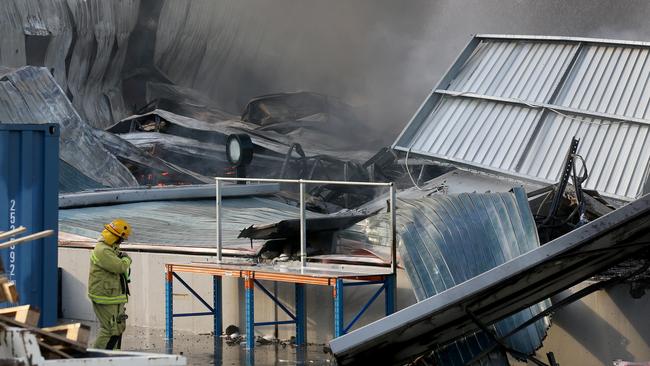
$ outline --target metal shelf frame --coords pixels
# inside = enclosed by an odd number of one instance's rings
[[[315,276],[308,274],[284,273],[248,270],[236,270],[215,266],[184,264],[166,264],[165,283],[165,298],[166,320],[165,340],[168,348],[173,346],[173,319],[181,317],[212,316],[215,337],[221,335],[223,330],[222,307],[222,277],[229,277],[243,280],[245,291],[245,318],[246,348],[250,350],[254,349],[255,343],[254,331],[255,327],[285,324],[295,324],[296,328],[295,341],[298,346],[307,345],[307,324],[306,285],[328,286],[332,288],[334,316],[334,336],[338,337],[348,332],[366,312],[382,293],[384,294],[385,315],[391,315],[395,310],[396,277],[392,274],[369,274],[339,275],[334,272],[331,276]],[[377,290],[346,325],[344,321],[344,288],[357,286],[378,286]],[[255,287],[262,293],[272,300],[291,320],[287,320],[255,322]],[[203,312],[173,313],[173,291],[175,279],[208,310]],[[264,280],[295,284],[295,312],[291,312],[289,308],[264,287],[260,280]],[[213,297],[211,305],[178,274],[180,273],[206,274],[213,277]]]

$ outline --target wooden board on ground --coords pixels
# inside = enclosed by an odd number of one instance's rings
[[[87,346],[90,336],[90,332],[91,330],[89,326],[79,323],[75,323],[71,324],[65,324],[52,327],[42,328],[42,330],[48,332],[59,335],[71,340]]]
[[[40,317],[40,311],[30,305],[24,305],[20,306],[0,309],[0,315],[12,319],[17,322],[25,324],[33,327],[37,325]]]
[[[85,353],[87,348],[86,346],[78,342],[70,340],[60,335],[49,332],[43,330],[17,321],[12,318],[2,315],[0,315],[0,323],[29,330],[49,346],[63,346],[63,348],[79,352]]]

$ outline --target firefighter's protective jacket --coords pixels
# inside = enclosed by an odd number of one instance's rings
[[[126,279],[131,263],[131,259],[127,257],[120,258],[118,245],[110,246],[100,239],[91,253],[91,259],[88,286],[88,295],[91,300],[98,304],[120,304],[128,302],[127,289],[127,284],[123,283]]]

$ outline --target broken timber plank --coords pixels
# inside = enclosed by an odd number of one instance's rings
[[[18,322],[11,318],[0,314],[0,323],[4,323],[13,326],[28,330],[33,333],[37,336],[42,338],[47,341],[48,345],[56,345],[54,344],[62,345],[66,347],[76,351],[85,353],[87,348],[87,347],[80,343],[75,341],[73,341],[59,335],[48,332],[41,329]]]
[[[24,305],[20,306],[0,309],[0,315],[5,317],[10,318],[17,322],[33,327],[37,325],[40,317],[40,311],[30,305]]]
[[[1,279],[0,281],[2,288],[2,292],[1,290],[2,296],[0,296],[4,299],[0,301],[6,301],[12,303],[17,303],[19,300],[19,296],[14,282],[12,281],[4,281],[4,283]]]
[[[71,324],[65,324],[52,327],[42,328],[42,330],[48,332],[62,336],[73,341],[75,341],[87,346],[90,336],[90,327],[81,323],[73,323]]]
[[[47,352],[52,353],[63,359],[72,359],[73,357],[57,348],[50,345],[46,343],[42,340],[38,340],[38,342],[39,346],[47,351]]]

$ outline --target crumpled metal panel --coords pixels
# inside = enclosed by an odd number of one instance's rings
[[[152,82],[146,82],[146,101],[156,101],[157,109],[163,109],[176,114],[202,120],[208,122],[220,122],[220,121],[237,119],[239,116],[226,112],[217,106],[204,94],[194,89],[166,83]]]
[[[137,21],[140,0],[127,0],[115,1],[93,0],[82,1],[76,0],[68,1],[76,35],[75,43],[71,55],[68,76],[68,85],[74,104],[91,125],[98,128],[103,128],[126,114],[126,108],[122,99],[121,83],[122,71],[127,50],[129,37]]]
[[[7,67],[18,67],[26,64],[25,46],[24,33],[21,15],[19,11],[19,7],[20,0],[8,0],[6,1],[0,1],[0,31],[3,35],[0,38],[0,64]],[[11,52],[6,51],[11,50]]]
[[[91,128],[82,120],[68,100],[47,69],[28,66],[19,69],[0,78],[0,122],[23,123],[57,123],[61,126],[60,147],[60,158],[74,168],[78,170],[89,178],[105,186],[112,187],[121,187],[136,186],[137,182],[128,170],[111,154],[103,147],[101,142],[93,133]]]
[[[31,50],[43,53],[42,65],[47,67],[53,74],[57,82],[63,89],[67,91],[66,61],[67,51],[72,44],[73,30],[68,7],[66,0],[8,0],[0,2],[0,30],[3,36],[0,41],[0,65],[17,67],[26,65],[29,61],[33,62],[36,60],[28,60],[28,37],[33,36],[33,39],[47,39],[47,43],[40,43],[36,48],[45,47],[45,50]]]
[[[208,200],[178,201],[163,201],[145,202],[98,207],[91,207],[59,210],[59,227],[60,231],[92,238],[98,237],[102,226],[116,217],[124,218],[132,225],[133,231],[128,243],[170,246],[216,248],[216,219],[215,199]],[[266,224],[299,217],[299,208],[268,199],[253,197],[244,198],[223,198],[222,203],[222,223],[223,243],[224,249],[236,249],[253,253],[257,251],[266,240],[254,241],[244,238],[237,238],[241,230],[253,224]],[[321,213],[307,212],[308,217],[323,217]]]
[[[61,159],[59,161],[59,193],[63,193],[78,192],[90,189],[104,188],[100,184],[91,179]]]
[[[214,178],[205,176],[157,157],[140,148],[129,141],[111,133],[96,129],[92,132],[102,143],[107,150],[122,161],[148,168],[151,173],[173,175],[169,177],[183,184],[192,183],[214,183]]]
[[[516,187],[513,193],[466,193],[454,195],[435,194],[417,199],[398,199],[397,212],[398,243],[401,264],[405,267],[418,302],[437,294],[540,246],[535,224],[524,190]],[[441,365],[463,365],[491,343],[484,333],[476,333],[437,351],[435,356]],[[346,238],[358,241],[363,241],[385,246],[389,245],[389,220],[385,213],[367,219],[339,233],[339,238]],[[506,341],[512,348],[531,354],[539,347],[549,325],[548,319],[542,319]],[[499,336],[505,334],[549,306],[551,302],[543,302],[516,314],[495,324],[494,329]],[[496,353],[481,362],[487,365],[507,365],[506,359]]]
[[[137,20],[140,0],[107,1],[99,0],[8,0],[0,2],[0,30],[4,36],[0,40],[0,65],[18,67],[28,64],[45,66],[50,70],[61,87],[72,96],[73,103],[81,115],[94,126],[103,127],[128,114],[123,100],[121,88],[122,78],[122,69],[126,55],[129,37]],[[28,59],[31,54],[43,52],[38,60]],[[30,42],[34,42],[35,48],[30,51]],[[65,62],[69,55],[69,65]],[[44,52],[38,48],[46,47]]]
[[[565,37],[477,35],[469,44],[393,145],[395,149],[458,164],[546,183],[556,183],[560,176],[564,158],[572,137],[582,139],[577,152],[586,159],[589,177],[582,187],[595,190],[605,196],[630,201],[649,191],[650,150],[641,148],[646,145],[650,126],[650,93],[646,87],[650,78],[650,43]]]
[[[210,134],[214,136],[210,142],[225,144],[226,137],[231,134],[243,132],[249,134],[254,144],[281,155],[286,155],[293,143],[301,143],[306,156],[327,155],[345,161],[365,161],[373,155],[369,151],[355,150],[344,142],[331,140],[331,133],[325,132],[320,128],[312,128],[308,122],[300,122],[301,126],[294,128],[291,132],[283,133],[262,128],[255,124],[237,120],[231,120],[216,122],[208,122],[172,113],[164,110],[157,109],[151,112],[140,115],[131,116],[107,128],[108,131],[119,134],[131,132],[131,121],[158,116],[162,119],[187,130],[193,130],[193,135],[200,135],[202,131],[211,133],[202,135],[202,141],[206,140]],[[174,134],[186,137],[181,131],[174,131]],[[341,145],[347,145],[348,149],[344,149]],[[321,121],[316,123],[318,125],[322,125]]]

